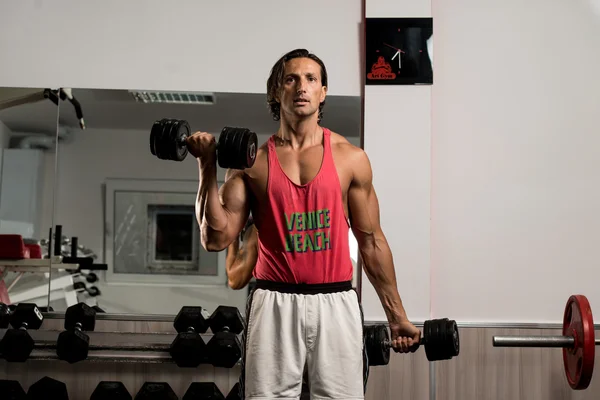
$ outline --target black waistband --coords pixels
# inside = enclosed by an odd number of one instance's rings
[[[261,280],[257,279],[255,287],[257,289],[262,289],[276,291],[284,293],[303,294],[320,294],[342,292],[352,290],[352,282],[350,281],[315,284],[303,284],[280,282],[265,280]]]

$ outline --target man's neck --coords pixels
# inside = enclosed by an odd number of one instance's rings
[[[276,136],[285,143],[295,149],[299,149],[311,146],[321,142],[322,138],[322,129],[319,125],[317,119],[313,118],[305,120],[291,121],[287,121],[282,118],[280,122],[280,126]]]

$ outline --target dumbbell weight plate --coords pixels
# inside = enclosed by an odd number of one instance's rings
[[[185,139],[190,136],[191,130],[189,124],[185,121],[181,120],[176,123],[175,129],[172,130],[171,136],[173,139],[173,156],[174,156],[173,160],[179,161],[183,161],[186,157],[188,153],[187,145]]]
[[[571,348],[563,348],[563,361],[566,378],[570,386],[573,390],[579,390],[586,389],[589,385],[591,381],[594,369],[595,359],[595,341],[594,322],[590,304],[585,296],[573,295],[569,297],[565,309],[563,319],[563,335],[567,336],[571,336],[575,338],[575,346]]]
[[[255,132],[250,132],[247,128],[246,132],[242,138],[242,148],[246,157],[245,168],[249,168],[253,166],[256,159],[256,147],[258,143],[258,139]]]
[[[218,143],[218,149],[217,153],[219,166],[223,168],[240,169],[250,168],[254,163],[256,155],[257,138],[255,133],[245,128],[224,127],[221,132]]]
[[[176,160],[178,149],[178,145],[176,139],[178,128],[179,121],[175,119],[171,119],[169,125],[170,129],[166,131],[163,139],[163,143],[165,147],[165,151],[169,160]]]
[[[155,145],[155,149],[156,155],[159,159],[163,159],[164,160],[168,159],[168,152],[167,154],[168,147],[165,146],[165,140],[166,132],[170,131],[171,120],[166,118],[160,120],[160,129],[157,129],[157,133],[154,141]]]
[[[150,148],[152,155],[156,156],[157,155],[156,150],[156,145],[157,139],[160,133],[162,128],[161,123],[164,119],[163,120],[154,122],[151,130],[150,139]]]
[[[373,325],[364,327],[365,345],[368,357],[368,362],[369,366],[375,366],[386,365],[389,363],[390,355],[390,348],[384,344],[387,343],[391,340],[386,325]]]
[[[235,131],[234,128],[224,127],[219,136],[217,154],[217,159],[218,163],[221,168],[231,168],[233,156],[231,150],[233,147],[232,143],[235,135]]]

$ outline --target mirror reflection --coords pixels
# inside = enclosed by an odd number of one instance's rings
[[[9,305],[26,302],[34,302],[43,312],[48,308],[48,283],[52,279],[47,247],[52,225],[56,142],[64,139],[66,134],[57,132],[57,126],[60,97],[64,95],[60,90],[44,88],[0,87],[0,302]],[[62,267],[54,264],[54,268]]]
[[[277,131],[279,123],[273,120],[268,108],[266,94],[243,93],[71,88],[69,93],[76,101],[78,112],[73,112],[74,105],[68,99],[60,103],[59,128],[73,133],[58,148],[54,223],[63,243],[58,251],[64,256],[86,258],[85,264],[70,274],[76,277],[77,301],[53,301],[54,311],[63,311],[74,302],[83,301],[106,313],[147,314],[176,314],[183,305],[200,305],[211,312],[220,305],[237,306],[243,314],[253,279],[250,275],[242,282],[227,281],[226,265],[238,262],[256,246],[256,228],[248,224],[238,239],[224,251],[207,252],[202,245],[195,210],[199,184],[198,161],[190,154],[163,153],[168,146],[155,145],[172,139],[167,138],[151,140],[151,132],[155,122],[167,118],[186,122],[191,132],[202,131],[213,134],[218,142],[224,126],[247,128],[255,133],[258,147]],[[343,134],[354,144],[360,146],[361,97],[328,96],[323,125]],[[185,128],[182,123],[166,128],[164,124],[160,126],[161,135],[175,134]],[[218,184],[223,184],[227,170],[217,167]],[[358,249],[351,243],[352,258],[356,262]]]

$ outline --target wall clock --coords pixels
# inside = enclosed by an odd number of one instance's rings
[[[433,31],[432,18],[366,18],[366,85],[400,85],[433,84]]]

